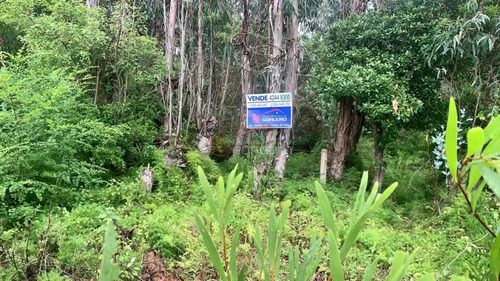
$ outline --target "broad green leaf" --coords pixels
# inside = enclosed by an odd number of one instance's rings
[[[237,260],[236,251],[237,247],[239,244],[239,237],[241,228],[242,227],[238,226],[235,231],[233,238],[230,252],[230,256],[229,267],[231,275],[231,280],[236,280],[238,279],[237,268],[237,263],[236,265]]]
[[[343,281],[344,279],[344,275],[342,265],[342,261],[341,257],[339,253],[339,249],[337,241],[337,239],[331,230],[328,233],[329,252],[330,264],[330,269],[333,281]]]
[[[371,281],[377,265],[379,260],[379,258],[376,258],[374,262],[370,264],[369,264],[364,273],[363,281]]]
[[[500,155],[500,137],[498,137],[494,139],[487,145],[482,154],[483,157],[493,156]]]
[[[312,280],[313,276],[314,276],[319,265],[325,255],[326,248],[321,248],[321,249],[318,255],[317,253],[315,260],[311,262],[310,269],[308,270],[308,274],[305,279],[306,280]]]
[[[289,243],[288,248],[288,254],[289,272],[289,276],[288,280],[291,281],[295,281],[295,260],[294,253],[293,249]]]
[[[487,166],[483,164],[478,164],[478,167],[482,175],[484,180],[485,180],[489,187],[499,199],[500,197],[500,175],[496,172]]]
[[[475,190],[472,196],[471,202],[471,206],[474,214],[477,206],[477,203],[479,199],[483,189],[486,184],[486,182],[484,181],[482,181],[478,188]]]
[[[477,183],[481,177],[481,174],[477,165],[473,164],[475,165],[471,165],[469,176],[469,179],[467,189],[467,193],[470,194],[472,190]]]
[[[215,219],[218,219],[218,209],[209,183],[203,170],[199,165],[197,169],[198,171],[199,181],[207,199],[208,203],[213,215],[214,215]]]
[[[447,160],[448,166],[453,177],[456,182],[457,179],[457,160],[458,162],[457,153],[457,139],[458,135],[457,120],[457,112],[454,100],[453,98],[450,98],[449,112],[447,126],[446,130],[445,149]]]
[[[268,231],[268,242],[267,246],[268,256],[271,268],[274,269],[274,261],[276,249],[276,245],[278,233],[278,229],[276,216],[275,209],[273,204],[271,204],[270,215]]]
[[[233,182],[233,185],[231,186],[227,186],[226,189],[225,211],[224,214],[224,221],[227,222],[231,211],[231,206],[233,198],[233,196],[240,182],[243,175],[244,174],[240,173]]]
[[[233,170],[232,170],[227,179],[227,183],[226,198],[230,197],[229,196],[229,192],[230,188],[233,184],[238,166],[238,163]]]
[[[479,127],[477,127],[469,130],[467,136],[467,145],[468,145],[466,158],[481,150],[483,143],[484,140],[483,129]]]
[[[500,235],[497,235],[497,236],[493,244],[492,249],[490,255],[490,266],[494,281],[495,279],[500,280]]]
[[[119,266],[112,261],[114,255],[117,249],[116,234],[116,228],[112,220],[108,220],[107,229],[105,235],[104,243],[103,248],[103,255],[100,270],[99,281],[113,281],[119,279]]]
[[[264,277],[266,281],[271,281],[271,277],[270,276],[269,271],[265,262],[264,253],[265,250],[262,249],[262,240],[258,226],[256,226],[255,229],[255,233],[254,238],[257,255],[258,260],[262,270],[264,274]]]
[[[366,189],[368,180],[368,172],[364,170],[362,177],[358,193],[356,199],[354,207],[354,209],[357,213],[357,217],[362,215],[363,205],[365,198]]]
[[[219,191],[218,195],[219,205],[219,215],[222,219],[222,211],[224,210],[225,206],[225,187],[223,178],[220,175],[218,182],[218,191]]]
[[[376,198],[376,196],[378,192],[378,183],[379,182],[375,183],[368,198],[363,207],[362,212],[363,214],[371,207],[374,202]]]
[[[328,229],[332,230],[333,233],[335,237],[338,237],[335,222],[333,215],[333,213],[328,200],[325,192],[319,183],[319,182],[315,181],[316,189],[316,193],[318,198],[318,202],[320,207],[322,216],[325,224]]]
[[[371,209],[364,214],[360,217],[359,217],[355,223],[355,224],[350,227],[349,232],[345,240],[341,250],[340,255],[341,261],[344,261],[350,249],[356,241],[361,230],[364,224],[369,217],[371,213]]]
[[[489,139],[493,139],[499,136],[500,136],[500,116],[496,116],[493,120],[491,120],[484,130],[485,141],[488,141]]]
[[[209,233],[207,229],[203,223],[200,217],[195,212],[195,219],[202,236],[203,241],[208,251],[210,258],[211,256],[212,263],[216,269],[223,280],[225,280],[225,271],[217,250]]]
[[[413,258],[413,256],[403,252],[399,251],[397,251],[394,257],[392,266],[391,266],[389,274],[387,278],[386,277],[386,281],[398,281],[402,280],[405,275],[408,268]]]
[[[396,188],[397,188],[398,184],[397,182],[396,182],[392,184],[376,199],[371,208],[372,209],[374,210],[381,206],[384,201],[393,193]]]
[[[248,268],[245,264],[242,268],[238,277],[238,281],[245,281],[247,272],[248,270]]]
[[[318,238],[320,239],[315,240],[313,244],[312,243],[300,266],[297,271],[297,280],[310,280],[310,276],[308,279],[308,276],[312,275],[311,272],[312,270],[316,270],[317,264],[315,264],[315,263],[317,259],[316,258],[318,255],[318,248],[320,247],[322,240],[322,238]]]

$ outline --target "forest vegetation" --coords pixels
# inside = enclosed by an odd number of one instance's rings
[[[37,0],[0,0],[0,280],[150,280],[155,281],[204,280],[328,281],[355,280],[500,280],[500,0]],[[264,93],[291,93],[293,128],[247,128],[247,96]]]

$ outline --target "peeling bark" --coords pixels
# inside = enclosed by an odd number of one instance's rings
[[[355,150],[358,141],[360,137],[364,121],[364,115],[357,110],[355,105],[355,101],[353,97],[342,97],[339,101],[339,114],[336,132],[336,138],[333,147],[333,151],[329,154],[331,155],[330,170],[330,176],[336,181],[340,181],[342,178],[347,158],[350,152]]]
[[[295,11],[291,18],[291,21],[289,29],[289,41],[287,45],[287,57],[288,59],[287,72],[285,80],[285,91],[292,93],[292,109],[294,106],[295,96],[297,88],[297,80],[299,65],[298,33],[298,28],[299,24],[298,19],[298,0],[292,0],[291,2]],[[286,164],[289,152],[291,129],[279,129],[278,143],[279,151],[276,159],[275,170],[280,182],[280,191],[282,191]]]

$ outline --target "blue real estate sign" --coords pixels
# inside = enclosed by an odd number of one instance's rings
[[[247,129],[264,128],[292,128],[292,93],[268,93],[266,94],[255,94],[247,95],[246,99],[247,105]]]

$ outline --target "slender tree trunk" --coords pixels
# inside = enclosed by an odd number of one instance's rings
[[[353,16],[353,14],[358,14],[363,12],[366,10],[369,0],[351,0],[350,5],[350,12]]]
[[[295,98],[294,99],[297,89],[297,80],[299,65],[298,33],[298,28],[299,24],[298,19],[298,0],[290,0],[295,10],[291,18],[291,21],[289,29],[290,36],[289,37],[289,41],[287,45],[287,57],[288,59],[287,72],[285,80],[285,84],[286,92],[290,92],[292,95],[292,107],[293,109]],[[282,191],[286,164],[290,146],[290,142],[291,129],[281,129],[278,136],[279,142],[279,152],[276,161],[275,168],[280,184],[280,191]]]
[[[166,4],[164,0],[163,4],[164,18],[165,44],[165,58],[167,66],[167,75],[166,79],[168,83],[168,110],[164,122],[164,130],[167,136],[171,138],[172,134],[173,124],[172,120],[173,116],[173,90],[171,80],[171,73],[173,65],[174,38],[175,34],[175,25],[177,9],[177,0],[171,0],[170,5],[168,17],[168,23],[167,25],[166,8]]]
[[[374,173],[373,184],[378,183],[378,193],[381,193],[385,172],[385,167],[386,165],[384,159],[384,151],[385,149],[382,142],[384,138],[385,134],[385,130],[372,119],[371,120],[372,130],[374,141],[374,160],[375,166]]]
[[[203,57],[203,46],[202,42],[203,38],[203,21],[202,0],[198,0],[198,30],[197,34],[198,38],[197,43],[197,85],[196,108],[196,121],[197,129],[201,131],[202,121],[202,100],[203,86],[204,80],[203,73],[204,69],[203,68],[204,64]]]
[[[227,53],[227,64],[225,74],[224,83],[222,89],[222,94],[220,103],[218,116],[219,124],[222,124],[223,107],[227,96],[227,92],[229,80],[230,69],[231,63],[232,53],[229,49],[226,53]],[[233,10],[232,23],[231,28],[230,43],[232,46],[236,19],[236,12],[237,0],[234,1]]]
[[[270,30],[272,37],[272,42],[269,59],[268,88],[268,93],[279,93],[281,90],[281,71],[283,54],[282,53],[283,27],[283,0],[273,0],[272,5],[270,8],[269,21],[271,25]],[[262,175],[269,173],[274,162],[271,156],[273,156],[276,144],[276,134],[274,130],[269,130],[266,135],[265,149],[266,157],[262,160],[254,168],[254,197],[260,197],[262,185]]]
[[[348,156],[351,151],[355,150],[358,141],[360,137],[364,121],[364,115],[356,109],[355,102],[353,97],[342,97],[339,101],[339,114],[336,132],[336,138],[334,143],[333,150],[330,154],[331,155],[330,172],[330,176],[336,181],[341,181],[345,168],[345,164]]]
[[[175,140],[174,144],[176,148],[177,147],[180,130],[182,126],[182,120],[183,100],[186,66],[185,55],[185,51],[186,31],[187,27],[185,1],[181,1],[180,20],[181,27],[180,54],[180,72],[178,92],[178,107],[177,126],[175,136]]]
[[[246,101],[246,97],[250,92],[251,87],[250,74],[250,51],[248,47],[248,38],[249,16],[249,0],[242,0],[243,6],[244,7],[243,20],[238,40],[238,45],[240,49],[241,55],[242,66],[241,73],[241,106],[239,124],[237,133],[235,137],[235,143],[233,147],[233,155],[238,155],[243,152],[244,142],[244,135],[246,124],[247,114]]]
[[[85,2],[87,7],[90,8],[95,8],[99,6],[99,1],[97,0],[86,0],[86,2]]]
[[[253,65],[254,68],[257,68],[258,64],[259,52],[258,54],[260,47],[260,42],[262,35],[262,28],[263,18],[261,17],[262,11],[263,10],[262,6],[264,6],[263,0],[259,0],[258,7],[258,9],[255,22],[256,30],[256,34],[253,53],[252,55],[254,60]],[[252,83],[251,88],[251,93],[256,93],[257,77],[257,75],[253,75]]]

